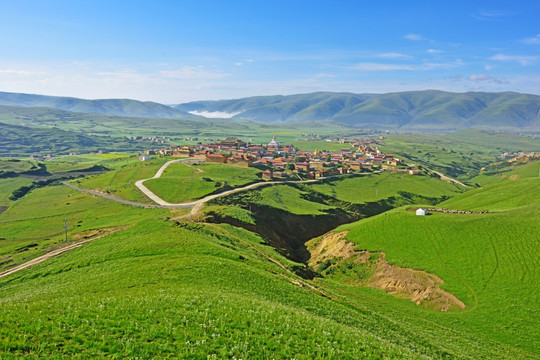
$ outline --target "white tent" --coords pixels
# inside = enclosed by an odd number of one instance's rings
[[[425,216],[427,214],[427,210],[423,208],[420,208],[416,210],[416,215],[421,216]]]

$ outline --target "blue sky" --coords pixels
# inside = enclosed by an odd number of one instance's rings
[[[130,98],[172,104],[195,100],[236,98],[245,96],[304,93],[319,91],[342,91],[360,93],[379,93],[412,90],[436,89],[456,92],[475,91],[511,91],[540,94],[540,1],[322,1],[316,0],[230,1],[53,1],[0,0],[0,90],[5,91],[91,98]]]

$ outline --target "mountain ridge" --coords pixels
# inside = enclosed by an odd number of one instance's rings
[[[156,118],[168,118],[191,117],[195,116],[185,111],[155,102],[126,99],[104,99],[90,100],[71,97],[63,97],[18,93],[0,92],[0,105],[9,106],[32,107],[41,107],[52,108],[66,111],[84,113],[91,113],[121,116]]]
[[[243,118],[266,122],[284,122],[314,120],[334,120],[355,127],[382,129],[398,129],[410,131],[455,131],[467,128],[476,128],[494,130],[521,131],[539,132],[540,128],[540,96],[536,95],[511,92],[492,93],[482,92],[455,93],[436,90],[397,92],[381,94],[364,94],[321,92],[292,95],[258,96],[233,100],[201,101],[176,105],[175,108],[187,111],[237,113],[233,118]]]

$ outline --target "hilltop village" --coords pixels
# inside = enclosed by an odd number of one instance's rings
[[[220,142],[180,146],[172,145],[168,148],[157,150],[148,150],[139,157],[141,161],[149,160],[154,156],[166,156],[189,157],[202,162],[228,164],[232,166],[247,167],[256,167],[262,170],[262,178],[266,180],[293,176],[314,179],[365,171],[380,170],[407,173],[415,176],[420,170],[416,165],[404,163],[402,159],[397,158],[392,154],[384,154],[379,150],[377,141],[372,138],[354,141],[349,148],[344,148],[337,151],[307,151],[298,149],[291,145],[281,145],[274,136],[267,145],[259,145],[247,143],[237,137],[228,137]]]

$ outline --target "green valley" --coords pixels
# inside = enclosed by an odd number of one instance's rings
[[[469,146],[465,140],[424,137],[388,137],[378,146],[414,162],[425,150],[431,153],[412,176],[406,166],[378,168],[306,180],[307,172],[292,171],[265,184],[260,174],[272,164],[243,167],[178,158],[155,179],[156,172],[174,157],[158,154],[148,161],[130,154],[97,154],[62,156],[46,161],[1,159],[0,234],[0,358],[87,357],[257,358],[470,358],[508,358],[533,359],[538,357],[538,266],[539,159],[519,152],[536,150],[530,137],[510,137],[507,145],[485,141]],[[457,173],[470,187],[442,179],[433,170],[452,176],[448,166],[474,150],[480,159]],[[174,204],[203,199],[186,208],[158,206],[134,184],[141,179],[154,194]],[[17,189],[44,181],[16,199],[11,196]],[[219,196],[225,191],[255,183],[262,186]],[[12,273],[15,268],[43,256],[49,258]],[[432,209],[427,216],[416,216],[417,207]],[[488,211],[484,213],[460,214],[451,210]],[[351,149],[335,143],[344,155]],[[501,161],[502,150],[513,154]],[[69,188],[60,181],[68,181],[79,189]],[[203,200],[210,194],[218,195],[209,201]],[[117,200],[133,201],[137,207]]]

